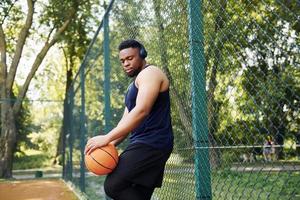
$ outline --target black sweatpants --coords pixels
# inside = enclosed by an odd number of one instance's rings
[[[156,187],[160,187],[162,183],[164,171],[165,164],[168,159],[170,155],[172,150],[166,150],[156,149],[148,145],[140,143],[130,144],[125,150],[119,157],[119,161],[117,166],[114,171],[107,176],[104,184],[104,188],[107,195],[115,200],[150,200],[153,192]]]

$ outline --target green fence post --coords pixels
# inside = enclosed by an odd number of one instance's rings
[[[85,192],[85,172],[84,155],[84,151],[86,140],[85,142],[86,129],[86,125],[85,106],[85,66],[83,66],[80,70],[80,77],[81,81],[80,85],[81,89],[81,104],[80,123],[80,150],[81,154],[80,169],[80,183],[79,181],[80,190],[83,192]]]
[[[104,103],[105,101],[104,111],[105,129],[105,133],[108,133],[111,129],[111,119],[110,100],[110,59],[109,40],[109,12],[106,12],[104,16],[103,22],[104,30],[104,40],[103,44],[104,52]],[[105,9],[107,9],[106,3],[104,6]]]
[[[66,125],[67,115],[67,99],[65,99],[64,102],[63,106],[64,114],[63,112],[64,117],[63,120],[63,124],[62,141],[62,153],[61,151],[62,159],[62,177],[65,181],[67,177],[66,175],[67,173],[67,169],[66,154],[66,137],[68,130],[67,123]]]
[[[206,98],[205,75],[205,65],[203,33],[203,19],[201,11],[202,4],[201,0],[189,0],[189,37],[190,59],[191,72],[192,90],[192,103],[193,131],[195,150],[195,164],[196,196],[197,200],[212,200],[211,189],[211,184],[209,156],[209,152],[208,129],[207,106]]]
[[[69,180],[72,180],[73,178],[73,151],[74,133],[74,128],[73,124],[74,124],[73,118],[74,100],[74,86],[75,85],[71,84],[68,97],[69,97],[69,109],[68,118],[69,136],[68,140],[69,148],[69,161],[68,176]]]

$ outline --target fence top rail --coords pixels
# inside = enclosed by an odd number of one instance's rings
[[[204,149],[236,149],[253,148],[262,148],[266,146],[264,145],[237,145],[235,146],[207,146],[197,147],[183,148],[179,148],[179,150],[187,150]],[[282,148],[286,146],[284,145],[272,145],[272,147],[277,148]],[[296,145],[292,145],[297,148],[300,147],[300,144],[294,144]]]
[[[12,98],[3,98],[5,99],[0,99],[0,103],[5,102],[14,102],[18,101],[31,102],[61,102],[65,101],[61,99],[62,100],[58,99],[28,99]]]

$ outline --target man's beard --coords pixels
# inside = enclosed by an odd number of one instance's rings
[[[140,73],[141,69],[142,68],[137,68],[139,69],[136,69],[130,72],[131,73],[126,73],[128,77],[132,77],[130,78],[135,77]]]

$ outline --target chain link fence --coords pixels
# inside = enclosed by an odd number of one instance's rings
[[[153,0],[115,0],[106,5],[106,13],[98,29],[69,91],[67,108],[71,108],[65,115],[69,121],[66,138],[65,163],[65,178],[74,182],[87,194],[89,199],[104,199],[103,182],[105,177],[95,177],[85,173],[85,169],[82,159],[84,146],[87,138],[99,134],[104,134],[117,124],[122,115],[124,107],[124,95],[131,80],[126,77],[119,62],[117,46],[123,39],[136,38],[143,43],[149,54],[147,61],[162,68],[171,81],[172,119],[175,141],[174,150],[167,164],[163,186],[155,191],[152,199],[260,199],[300,199],[300,193],[298,189],[300,185],[300,144],[300,35],[300,5],[298,1],[256,1],[252,0],[240,1],[217,0],[209,1]],[[126,141],[118,147],[121,152],[126,145]],[[80,165],[80,178],[74,174]]]

